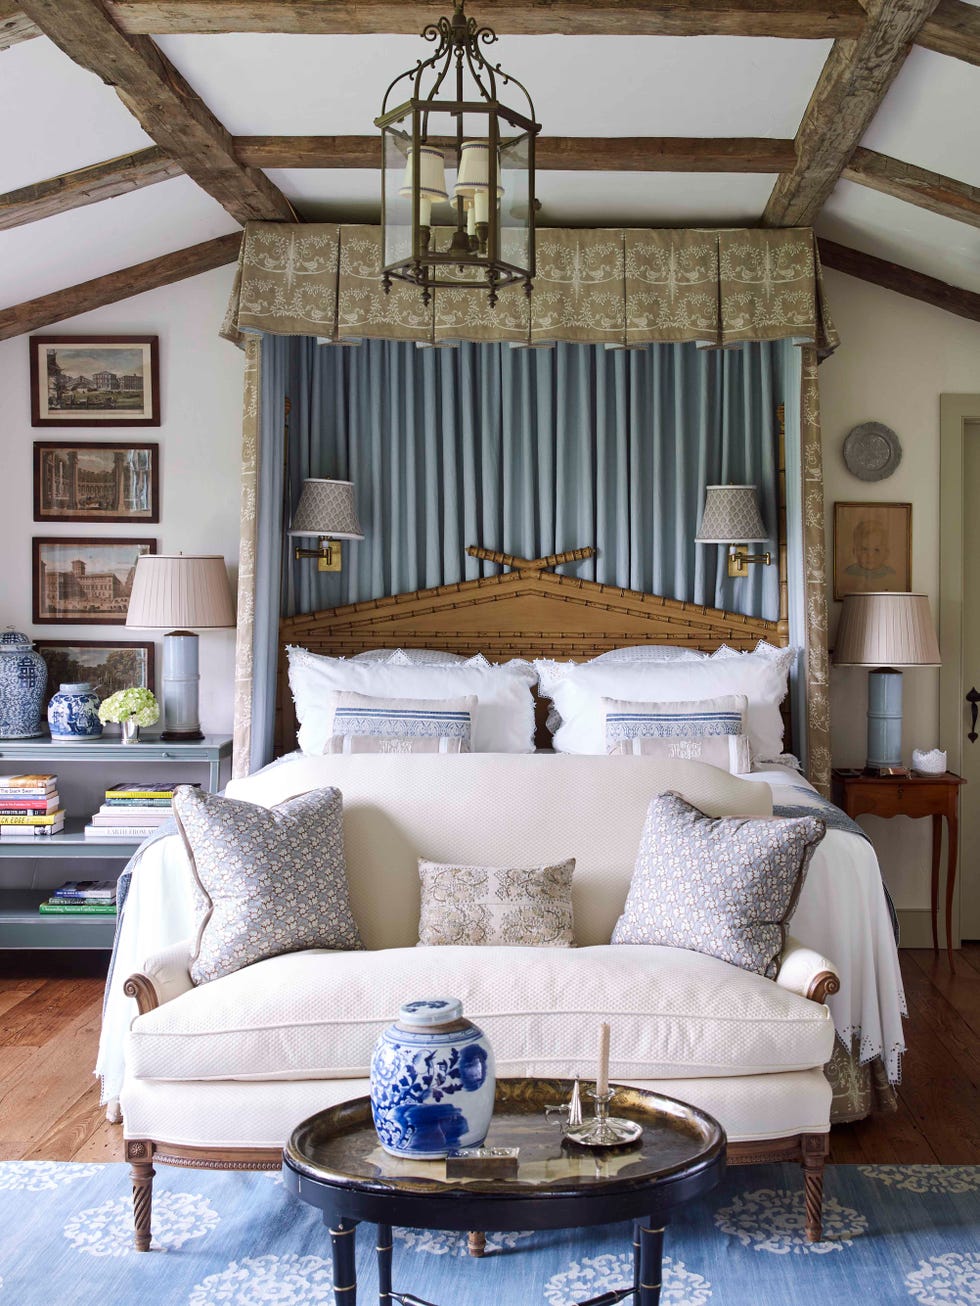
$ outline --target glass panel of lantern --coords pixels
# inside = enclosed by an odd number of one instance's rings
[[[384,128],[382,133],[383,155],[382,182],[382,266],[403,265],[411,263],[413,248],[411,182],[412,175],[411,140],[412,115],[409,109],[404,115]]]

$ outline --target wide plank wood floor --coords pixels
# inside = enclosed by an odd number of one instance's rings
[[[108,1125],[99,1106],[99,1087],[91,1072],[96,1059],[105,960],[100,956],[59,957],[48,954],[6,954],[0,956],[0,1161],[25,1159],[97,1161],[121,1159],[121,1126]],[[950,974],[945,957],[922,950],[902,950],[901,961],[910,1014],[905,1033],[910,1050],[905,1059],[897,1113],[839,1127],[832,1131],[832,1161],[844,1162],[977,1164],[980,1154],[980,944],[969,944],[956,954],[956,974]]]

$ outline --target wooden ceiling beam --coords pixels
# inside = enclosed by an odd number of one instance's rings
[[[864,14],[857,0],[530,0],[478,0],[479,21],[501,34],[632,35],[690,36],[703,34],[819,39],[858,36],[864,24]],[[312,34],[418,33],[452,8],[448,0],[440,8],[436,0],[115,0],[109,6],[122,30],[136,34],[250,32]]]
[[[183,174],[183,170],[156,145],[145,150],[67,173],[0,195],[0,230],[6,230],[76,208],[107,199]]]
[[[766,226],[799,226],[812,225],[891,86],[937,0],[868,0],[866,28],[856,40],[836,40],[821,72],[796,136],[797,161],[793,170],[779,176],[762,217]]]
[[[0,51],[41,35],[40,29],[22,12],[19,0],[0,0]]]
[[[818,238],[818,245],[821,262],[824,267],[834,269],[965,318],[980,322],[980,294],[949,284],[938,279],[823,238]]]
[[[605,171],[775,173],[790,169],[796,160],[793,141],[765,138],[618,138],[540,137],[536,143],[535,159],[538,170]],[[234,138],[235,153],[243,163],[260,168],[380,169],[381,162],[381,137],[375,136],[247,136]]]
[[[185,172],[242,224],[248,220],[295,220],[296,214],[286,198],[261,171],[241,164],[235,155],[232,137],[148,36],[127,36],[115,26],[100,0],[20,0],[24,11],[67,56],[112,86],[154,142],[179,164]]]
[[[920,31],[917,43],[930,50],[980,66],[980,8],[966,3],[961,0],[940,0],[939,5]]]
[[[945,217],[980,227],[980,189],[859,146],[841,175],[846,179]]]
[[[242,238],[238,231],[88,281],[42,297],[0,310],[0,341],[54,324],[94,309],[221,267],[237,260]]]

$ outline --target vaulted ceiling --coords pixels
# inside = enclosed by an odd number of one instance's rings
[[[816,225],[826,263],[980,320],[980,0],[783,0],[469,0],[473,15],[499,29],[498,58],[531,89],[542,132],[538,192],[546,225]],[[0,0],[0,310],[0,339],[48,324],[77,312],[232,260],[236,233],[246,218],[377,221],[380,145],[372,123],[387,83],[426,50],[416,33],[450,6],[442,0]]]

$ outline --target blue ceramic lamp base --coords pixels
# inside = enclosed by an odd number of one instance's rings
[[[902,672],[891,668],[879,668],[869,672],[867,743],[867,769],[872,770],[884,767],[901,765],[902,725]]]
[[[170,741],[196,741],[204,738],[199,721],[199,686],[198,637],[196,633],[185,631],[172,631],[164,637],[163,681],[163,706],[164,728],[161,738]]]

